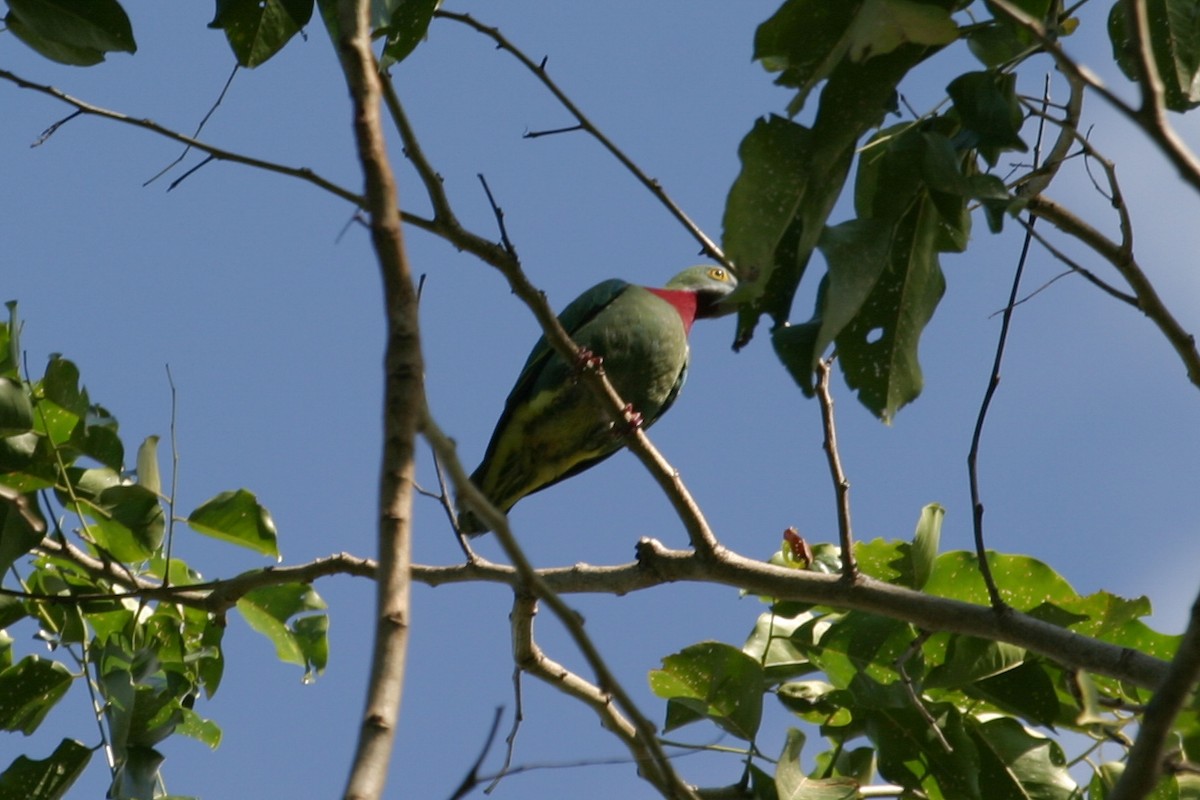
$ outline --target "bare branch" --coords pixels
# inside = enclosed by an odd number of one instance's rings
[[[552,131],[556,133],[577,129],[582,129],[592,136],[622,164],[689,232],[700,244],[703,252],[736,273],[736,269],[716,243],[699,228],[671,198],[656,179],[650,177],[603,133],[590,120],[549,76],[545,68],[546,61],[535,62],[502,34],[498,28],[484,25],[467,14],[438,10],[435,16],[461,23],[483,34],[493,40],[498,48],[511,54],[543,84],[559,102],[577,121],[577,125]],[[527,139],[550,132],[526,134]]]
[[[1098,93],[1119,112],[1141,129],[1168,159],[1186,183],[1200,193],[1200,162],[1169,124],[1164,114],[1146,113],[1124,101],[1107,87],[1095,74],[1069,56],[1039,21],[1016,6],[1009,0],[992,0],[992,5],[1020,26],[1034,35],[1062,72],[1082,81]],[[1140,37],[1145,35],[1145,28],[1136,28]],[[1150,74],[1143,70],[1143,75]]]
[[[1190,382],[1200,389],[1200,353],[1197,349],[1195,336],[1187,331],[1166,307],[1153,285],[1140,266],[1130,249],[1112,241],[1066,208],[1043,196],[1031,197],[1026,208],[1031,215],[1045,219],[1057,228],[1082,242],[1111,264],[1125,279],[1133,290],[1138,308],[1158,327],[1184,364]]]
[[[530,563],[514,537],[504,514],[494,507],[470,481],[451,441],[439,428],[426,409],[423,413],[422,430],[426,438],[438,453],[461,495],[490,527],[513,565],[514,584],[519,594],[542,600],[560,621],[595,675],[599,688],[611,697],[636,731],[636,735],[649,761],[641,763],[644,770],[653,770],[652,774],[646,774],[647,780],[662,788],[668,798],[694,798],[694,793],[675,772],[657,739],[656,728],[640,711],[628,693],[617,679],[584,629],[580,618],[542,578],[539,572]]]
[[[843,577],[852,582],[857,576],[857,565],[853,550],[854,545],[850,511],[849,493],[850,485],[842,466],[838,449],[832,397],[829,386],[829,380],[831,369],[831,360],[819,360],[817,367],[817,380],[816,391],[821,410],[824,433],[823,447],[827,455],[830,473],[834,486],[838,516],[839,537],[842,553]]]
[[[366,205],[372,242],[381,272],[387,329],[383,407],[383,452],[380,474],[377,587],[374,645],[364,715],[345,792],[347,800],[374,800],[382,796],[395,735],[404,683],[410,616],[412,506],[415,471],[415,440],[424,403],[423,367],[418,324],[418,300],[402,234],[395,181],[388,158],[381,116],[381,78],[371,49],[370,0],[343,0],[337,5],[340,34],[338,50],[353,106],[353,131],[364,176]]]
[[[7,70],[0,69],[0,80],[5,80],[19,87],[47,95],[77,109],[73,114],[57,123],[39,140],[39,144],[65,122],[82,115],[94,116],[142,129],[208,154],[212,159],[240,164],[264,171],[298,179],[313,185],[361,208],[366,208],[366,198],[320,176],[307,167],[293,167],[272,162],[217,147],[190,136],[185,135],[147,119],[139,119],[80,100],[53,87],[26,80]],[[402,221],[424,230],[432,230],[433,225],[431,221],[400,210]]]

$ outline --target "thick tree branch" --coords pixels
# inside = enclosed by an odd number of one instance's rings
[[[366,205],[372,242],[381,272],[387,335],[384,363],[383,450],[380,477],[377,590],[374,646],[363,721],[344,797],[373,800],[383,794],[403,689],[410,618],[412,501],[415,472],[415,440],[424,403],[423,363],[420,348],[417,295],[402,235],[395,182],[388,158],[380,113],[381,81],[371,47],[370,0],[341,0],[337,9],[340,32],[338,50],[353,105],[353,131],[364,176]]]
[[[679,581],[726,585],[746,593],[875,613],[910,623],[922,629],[963,634],[1018,645],[1071,668],[1116,677],[1147,689],[1157,687],[1166,675],[1168,663],[1135,650],[1106,643],[1012,610],[999,616],[989,607],[922,593],[861,575],[854,585],[835,575],[778,567],[724,550],[718,559],[707,559],[692,551],[669,549],[653,538],[639,541],[637,562],[611,566],[578,565],[538,570],[537,575],[547,588],[559,594],[600,591],[619,595]],[[512,567],[462,564],[442,567],[414,566],[414,580],[433,586],[481,580],[515,586],[522,580]]]

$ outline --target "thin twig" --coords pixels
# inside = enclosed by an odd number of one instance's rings
[[[192,138],[198,137],[209,120],[223,101],[234,79],[241,66],[235,62],[234,66],[216,100],[205,114],[193,132]],[[143,188],[148,186],[164,175],[184,160],[191,149],[191,145],[186,145],[180,155],[161,170],[142,184]],[[172,189],[180,181],[177,181],[171,185]]]
[[[858,574],[854,546],[849,495],[850,483],[842,467],[837,441],[833,402],[829,384],[832,359],[818,360],[816,391],[821,411],[824,434],[823,447],[826,453],[835,492],[838,521],[839,537],[842,553],[842,577],[849,581],[854,581]]]
[[[495,27],[484,25],[467,14],[438,10],[434,16],[461,23],[492,39],[498,48],[512,55],[543,84],[558,101],[576,120],[580,128],[592,136],[622,164],[689,232],[699,243],[703,252],[736,273],[736,268],[729,261],[715,241],[705,234],[669,196],[658,180],[650,177],[602,132],[589,119],[548,74],[545,68],[546,61],[536,62],[517,47]]]
[[[19,87],[44,94],[75,108],[77,112],[57,123],[46,133],[51,133],[67,121],[81,115],[90,115],[142,129],[208,154],[214,159],[240,164],[264,171],[298,179],[316,186],[360,208],[365,207],[365,198],[320,176],[307,167],[293,167],[252,157],[215,146],[160,125],[148,119],[139,119],[86,102],[60,91],[56,88],[27,80],[7,70],[0,69],[0,80],[5,80]],[[400,210],[401,220],[426,231],[436,232],[432,221]]]
[[[508,734],[505,739],[506,749],[504,759],[499,769],[485,789],[485,794],[490,794],[504,777],[510,773],[515,750],[516,739],[524,720],[524,712],[522,678],[523,672],[519,666],[514,666],[512,677],[514,700],[514,712],[513,721]]]
[[[451,795],[450,800],[460,800],[472,791],[481,782],[479,771],[491,748],[498,730],[503,713],[503,706],[498,706],[495,710],[492,722],[480,752],[455,792]]]
[[[165,555],[166,566],[163,575],[163,587],[167,589],[170,585],[171,562],[174,533],[179,464],[180,462],[176,427],[177,419],[177,389],[168,363],[165,367],[170,393],[170,413],[169,434],[172,459],[172,473],[170,491],[166,499],[168,512]]]
[[[946,753],[954,753],[953,748],[945,737],[940,727],[918,694],[905,666],[907,662],[919,652],[930,635],[928,631],[922,631],[895,661],[894,666],[901,678],[902,684],[910,701],[927,725]]]
[[[988,563],[983,530],[984,506],[981,497],[978,470],[978,457],[984,424],[993,398],[1000,382],[1001,368],[1012,316],[1020,290],[1020,282],[1024,271],[1033,237],[1033,219],[1027,225],[1011,288],[1009,298],[1004,310],[991,373],[976,419],[967,460],[975,548],[980,571],[986,585],[992,607],[998,611],[1006,610],[1008,606],[1001,596]],[[1042,166],[1041,151],[1046,121],[1044,116],[1040,119],[1033,155],[1035,172]],[[1044,114],[1049,100],[1050,81],[1047,75],[1044,82],[1042,114]],[[1060,146],[1064,140],[1061,135],[1056,142],[1056,147]]]

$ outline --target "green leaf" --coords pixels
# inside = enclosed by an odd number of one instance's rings
[[[791,639],[796,630],[814,619],[813,613],[803,612],[794,617],[786,617],[766,612],[759,616],[754,629],[742,648],[744,652],[764,667],[766,678],[773,683],[788,678],[812,672],[813,667],[801,650]]]
[[[917,526],[910,555],[912,560],[913,584],[912,588],[919,590],[923,589],[932,571],[939,547],[941,527],[945,514],[945,508],[933,502],[923,508]]]
[[[0,377],[16,380],[20,380],[20,372],[19,368],[21,353],[19,338],[20,328],[16,301],[8,301],[4,304],[8,310],[8,322],[0,322]]]
[[[60,663],[30,655],[0,672],[0,729],[21,732],[28,735],[34,732],[51,709],[70,687],[73,678],[69,670]]]
[[[1155,60],[1164,88],[1164,101],[1169,110],[1183,112],[1200,105],[1200,20],[1194,0],[1148,0],[1149,35]],[[1128,6],[1126,0],[1117,0],[1109,15],[1108,26],[1114,57],[1124,74],[1131,80],[1136,81],[1140,72],[1138,46],[1128,25]]]
[[[946,88],[963,127],[956,141],[958,147],[978,149],[991,166],[995,165],[999,153],[1006,150],[1027,151],[1027,147],[1018,135],[1024,117],[1015,93],[1016,74],[985,71],[966,73],[957,77]]]
[[[1055,686],[1056,680],[1049,674],[1047,664],[1039,660],[1027,660],[1016,667],[980,681],[966,690],[969,695],[984,699],[1006,712],[1046,726],[1070,724],[1072,720],[1060,703]]]
[[[44,397],[76,417],[82,418],[87,414],[90,404],[86,390],[79,386],[80,373],[77,366],[69,360],[54,354],[49,360],[40,386]]]
[[[222,736],[221,728],[213,722],[200,716],[190,709],[182,708],[182,721],[177,729],[177,733],[184,735],[201,742],[214,750],[219,746]]]
[[[221,493],[204,503],[190,514],[187,521],[192,528],[203,534],[249,548],[265,555],[280,559],[275,526],[267,509],[258,503],[256,497],[244,488],[234,491]]]
[[[936,248],[940,218],[932,202],[919,202],[897,223],[892,236],[888,268],[883,270],[857,315],[836,337],[839,360],[848,385],[857,392],[859,401],[886,423],[890,423],[899,409],[919,395],[924,383],[918,357],[919,337],[944,293],[945,283],[938,261]]]
[[[1030,732],[1014,719],[1002,717],[982,722],[971,720],[969,730],[978,747],[981,785],[988,786],[988,798],[1034,798],[1038,800],[1072,800],[1078,797],[1078,787],[1067,770],[1065,757],[1059,745],[1054,741]]]
[[[24,433],[33,429],[34,425],[33,408],[28,395],[20,382],[6,377],[0,377],[0,437],[9,437]]]
[[[857,61],[891,52],[904,43],[923,45],[944,45],[957,39],[958,29],[947,9],[935,5],[907,0],[865,0],[851,27],[847,31],[849,59]]]
[[[793,246],[805,222],[814,220],[818,231],[824,220],[805,210],[821,192],[809,167],[812,151],[810,130],[792,121],[774,115],[758,120],[738,147],[742,168],[729,193],[723,220],[723,239],[725,251],[738,267],[739,285],[737,296],[743,307],[739,317],[739,340],[750,336],[742,330],[748,325],[751,332],[760,313],[769,313],[778,318],[786,314],[807,262],[807,252],[801,259],[795,247],[785,246],[785,239]],[[792,292],[785,291],[790,283]]]
[[[47,527],[34,497],[0,485],[0,575],[4,575],[16,560],[30,551],[41,542]]]
[[[953,636],[950,640],[945,661],[931,670],[925,680],[925,687],[965,688],[976,682],[1015,668],[1024,661],[1025,649],[1010,644],[967,636]]]
[[[1002,597],[1008,604],[1022,611],[1035,608],[1048,601],[1064,607],[1078,596],[1065,579],[1046,564],[1028,556],[988,552],[988,562]],[[939,556],[925,589],[927,593],[984,605],[989,603],[988,593],[979,572],[977,559],[974,553],[963,551],[950,551]]]
[[[101,61],[105,52],[136,52],[136,46],[129,18],[116,0],[9,0],[8,5],[12,16],[18,19],[21,29],[37,39],[70,51],[99,53]]]
[[[848,688],[860,674],[881,685],[890,685],[900,679],[895,664],[916,638],[916,631],[907,623],[863,612],[849,612],[830,624],[808,654],[809,658],[824,670],[830,682],[839,688]],[[910,677],[917,678],[924,672],[919,653],[906,663],[906,669]],[[803,646],[805,642],[795,639]]]
[[[382,63],[384,67],[401,61],[409,55],[425,37],[434,12],[442,0],[401,0],[396,6],[382,30],[375,30],[376,35],[386,35]]]
[[[0,800],[60,800],[83,772],[90,760],[92,749],[75,740],[63,739],[48,758],[40,760],[32,760],[24,756],[18,756],[0,776]]]
[[[157,456],[157,445],[160,438],[156,435],[151,435],[146,438],[140,446],[137,455],[137,472],[138,484],[144,487],[156,495],[162,496],[162,485]]]
[[[308,682],[324,668],[328,653],[326,633],[327,621],[305,621],[316,618],[307,613],[326,608],[326,604],[311,586],[300,584],[285,584],[251,591],[237,601],[237,608],[252,628],[273,642],[278,659],[287,663],[293,663],[305,668],[304,680]],[[307,615],[299,618],[289,626],[288,621],[300,614]]]
[[[684,722],[706,717],[731,734],[747,741],[753,740],[761,721],[762,707],[763,671],[758,662],[737,648],[718,642],[701,642],[663,659],[663,668],[649,672],[649,685],[655,694],[691,710],[694,714]],[[684,723],[673,724],[669,719],[666,731]]]
[[[314,0],[217,0],[215,17],[209,24],[210,28],[223,30],[239,64],[246,67],[255,67],[267,61],[294,37],[310,21]]]
[[[800,753],[805,741],[803,733],[796,729],[788,729],[787,738],[776,769],[775,782],[777,797],[781,800],[856,800],[859,796],[859,785],[856,781],[846,778],[835,778],[813,779],[806,776],[800,765]]]

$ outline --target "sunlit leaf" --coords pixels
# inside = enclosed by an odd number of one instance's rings
[[[327,660],[328,648],[326,637],[327,621],[304,621],[325,616],[308,614],[326,608],[326,604],[311,586],[300,584],[286,584],[253,590],[237,601],[237,608],[250,626],[270,640],[274,645],[277,657],[282,661],[305,667],[305,680],[310,681],[315,673],[322,671]]]
[[[945,509],[938,504],[934,503],[924,507],[916,527],[911,553],[914,584],[912,588],[919,590],[923,589],[931,573],[938,552],[942,522],[945,515]]]
[[[162,485],[157,454],[157,446],[159,438],[156,434],[147,437],[139,447],[137,458],[137,470],[138,484],[144,487],[156,495],[162,495]]]
[[[664,658],[662,668],[649,672],[649,684],[655,694],[692,709],[698,718],[707,717],[731,734],[745,740],[752,740],[761,721],[763,672],[758,662],[737,648],[718,642],[702,642]]]
[[[988,797],[1017,797],[1041,800],[1071,800],[1078,797],[1078,787],[1070,775],[1061,747],[1055,741],[1033,733],[1011,718],[997,718],[984,722],[972,721],[969,730],[978,747],[981,783],[989,787]]]
[[[220,493],[190,513],[187,521],[192,528],[203,534],[246,547],[279,560],[275,525],[267,509],[258,503],[256,497],[245,489]]]

